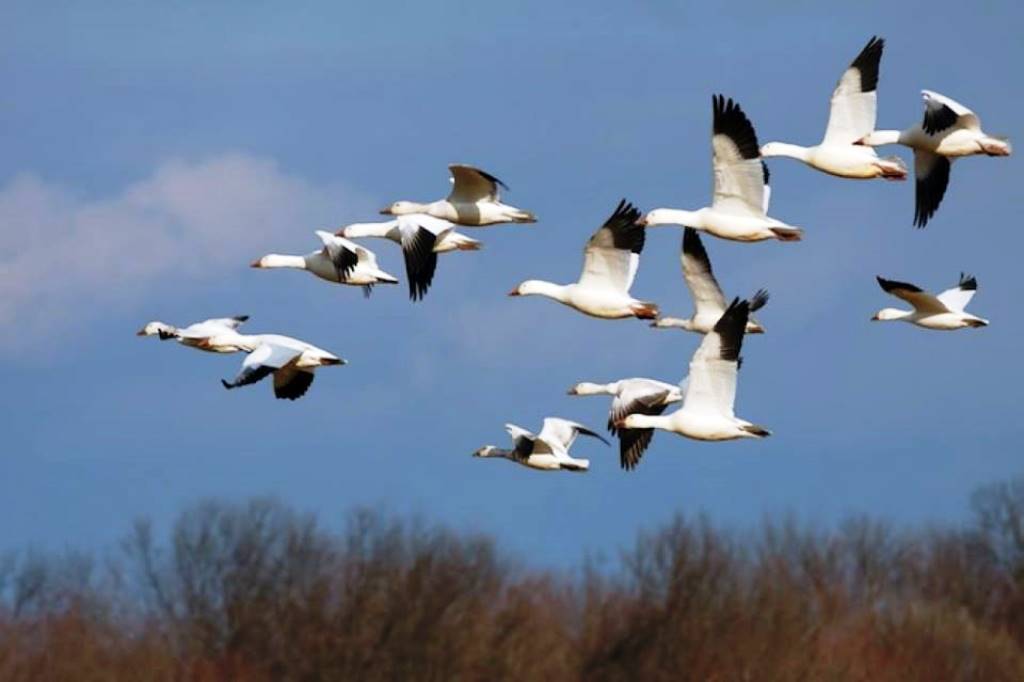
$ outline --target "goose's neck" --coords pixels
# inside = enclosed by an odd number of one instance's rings
[[[269,254],[260,259],[258,267],[265,268],[290,268],[307,269],[306,257],[299,255]]]
[[[870,146],[876,146],[896,144],[901,141],[902,132],[898,130],[876,130],[865,137],[860,143]]]
[[[588,382],[581,382],[574,387],[574,394],[582,396],[595,395],[614,395],[618,392],[619,382],[615,382],[606,384],[600,384]]]
[[[654,415],[632,414],[627,418],[628,424],[628,428],[636,428],[657,429],[670,430],[671,415]]]
[[[704,223],[703,214],[703,209],[696,211],[691,211],[676,209],[661,208],[650,211],[644,218],[644,225],[654,227],[664,225],[680,225],[688,227],[703,228]]]
[[[761,150],[762,157],[779,157],[779,156],[792,158],[807,162],[810,156],[810,151],[808,148],[793,144],[777,142],[767,143]]]
[[[518,289],[518,293],[523,296],[532,295],[539,295],[551,298],[564,303],[568,301],[568,295],[567,286],[539,280],[527,280],[520,285]]]
[[[388,237],[391,230],[395,228],[397,221],[387,221],[389,222],[371,223],[357,223],[346,226],[343,231],[346,238],[381,237]]]

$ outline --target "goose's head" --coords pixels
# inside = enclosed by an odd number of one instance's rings
[[[159,321],[152,321],[136,332],[136,336],[157,336],[166,337],[174,333],[174,328],[167,324]]]
[[[664,225],[680,225],[689,226],[688,221],[695,217],[693,212],[674,209],[660,208],[649,211],[637,220],[637,224],[647,227],[654,227]]]
[[[890,308],[885,308],[878,311],[871,319],[873,321],[887,321],[899,319],[906,316],[907,313],[898,309]]]
[[[542,295],[547,294],[553,289],[550,283],[538,280],[527,280],[520,283],[508,293],[508,296],[515,296]]]
[[[492,456],[497,452],[498,448],[493,445],[487,445],[478,449],[472,453],[472,457],[479,457],[484,458]]]
[[[586,396],[607,393],[606,387],[590,382],[579,382],[570,388],[567,393],[574,396]]]
[[[256,259],[250,263],[250,267],[255,268],[262,268],[266,267],[265,262],[267,258],[266,256]]]
[[[397,201],[379,211],[381,215],[406,215],[421,212],[419,205],[413,202],[407,201]]]

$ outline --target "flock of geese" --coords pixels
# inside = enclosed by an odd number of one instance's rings
[[[767,437],[770,430],[734,415],[734,404],[744,336],[766,332],[752,315],[769,301],[764,289],[747,299],[726,297],[716,279],[699,232],[738,242],[800,241],[804,230],[769,216],[769,171],[764,159],[778,156],[794,158],[817,170],[842,178],[904,180],[909,172],[900,157],[879,157],[874,147],[895,144],[913,148],[916,185],[914,225],[923,228],[934,215],[947,188],[952,160],[967,155],[1007,156],[1012,152],[1008,140],[985,134],[976,113],[936,92],[924,91],[924,120],[904,130],[875,130],[878,76],[884,41],[873,37],[842,75],[832,95],[829,120],[821,143],[808,147],[776,141],[760,146],[753,124],[735,101],[717,94],[712,101],[713,195],[709,206],[693,210],[659,208],[643,214],[624,198],[586,243],[580,279],[567,285],[533,279],[520,282],[510,296],[544,296],[592,317],[608,319],[635,318],[651,320],[654,328],[677,328],[704,336],[689,364],[689,375],[678,385],[646,378],[629,378],[607,383],[579,382],[568,391],[573,396],[612,395],[607,429],[619,438],[621,467],[635,469],[657,429],[704,441]],[[468,165],[451,165],[451,194],[434,202],[396,201],[382,211],[391,221],[349,224],[336,232],[316,231],[321,247],[303,255],[268,254],[251,263],[254,268],[298,268],[332,283],[360,286],[368,297],[376,284],[397,284],[398,278],[380,268],[375,253],[353,240],[378,237],[400,245],[411,300],[424,298],[434,278],[439,253],[479,250],[482,244],[457,230],[498,224],[537,222],[534,213],[502,203],[500,190],[508,188],[495,176]],[[138,332],[209,352],[246,354],[239,374],[231,381],[221,380],[227,390],[255,383],[271,375],[276,398],[296,400],[310,388],[318,367],[346,364],[344,359],[304,341],[276,334],[245,334],[239,331],[247,316],[206,320],[181,329],[155,320]],[[681,254],[682,276],[695,304],[690,318],[661,317],[658,305],[631,295],[648,228],[664,225],[684,226]],[[882,290],[910,304],[911,310],[883,308],[871,319],[904,321],[927,329],[948,330],[986,326],[989,321],[964,311],[977,289],[976,278],[962,274],[956,286],[935,296],[912,284],[877,277]],[[579,434],[607,440],[582,424],[549,416],[537,434],[510,423],[505,426],[513,444],[508,450],[488,444],[472,454],[484,458],[504,458],[538,470],[587,471],[590,462],[568,454]],[[666,416],[665,411],[677,402],[681,405]]]

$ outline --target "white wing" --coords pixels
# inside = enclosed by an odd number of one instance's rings
[[[767,179],[767,168],[761,160],[756,133],[749,120],[737,104],[721,95],[715,95],[713,99],[713,133],[712,137],[714,184],[712,208],[720,212],[738,215],[764,217],[767,202],[765,191]]]
[[[403,233],[408,230],[423,229],[436,236],[438,240],[456,227],[455,224],[449,221],[425,214],[406,214],[397,217],[397,222]]]
[[[483,201],[500,202],[500,197],[499,187],[508,189],[506,185],[493,175],[471,166],[459,164],[449,165],[453,186],[447,200],[452,203],[477,203]]]
[[[639,256],[644,244],[646,234],[643,226],[637,223],[641,212],[623,199],[612,215],[591,237],[584,251],[584,266],[579,281],[580,285],[590,288],[628,292],[636,275],[639,263]]]
[[[584,426],[578,423],[559,418],[550,417],[544,419],[542,428],[537,437],[538,443],[542,442],[548,445],[555,454],[567,454],[576,438],[580,433],[597,438],[607,444],[608,441],[598,434]]]
[[[879,284],[884,291],[901,299],[912,305],[916,311],[924,313],[939,314],[951,311],[946,304],[934,295],[921,289],[915,285],[904,282],[885,279],[881,277],[877,277]]]
[[[733,418],[739,357],[745,328],[749,314],[749,302],[736,299],[731,304],[715,326],[714,330],[705,336],[690,362],[688,376],[681,388],[684,394],[684,410],[711,413]]]
[[[725,297],[714,276],[709,258],[697,231],[689,227],[685,227],[680,257],[684,280],[693,297],[697,315],[709,315],[720,316],[726,308]]]
[[[957,287],[946,290],[936,296],[937,300],[950,310],[956,312],[963,312],[970,301],[976,292],[977,286],[976,279],[972,276],[968,276],[961,273],[960,281]]]
[[[832,95],[829,121],[822,144],[838,145],[855,143],[874,131],[876,121],[877,99],[876,92],[880,62],[885,40],[873,37],[854,60],[841,77]]]
[[[928,135],[936,135],[952,128],[960,128],[977,131],[981,130],[980,121],[976,114],[966,107],[952,99],[935,92],[923,89],[922,94],[925,105],[924,119],[921,126]]]

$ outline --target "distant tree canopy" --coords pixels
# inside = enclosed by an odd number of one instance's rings
[[[974,520],[964,527],[900,532],[878,522],[856,518],[830,531],[805,529],[792,522],[768,523],[750,534],[723,532],[704,519],[678,519],[654,532],[642,534],[609,571],[587,565],[567,574],[547,573],[511,559],[488,539],[358,511],[340,534],[328,532],[313,517],[266,498],[238,505],[206,501],[183,513],[165,539],[157,540],[149,523],[139,522],[113,555],[12,553],[0,558],[0,681],[188,681],[565,680],[875,680],[1024,680],[1024,479],[984,487],[973,496]]]

